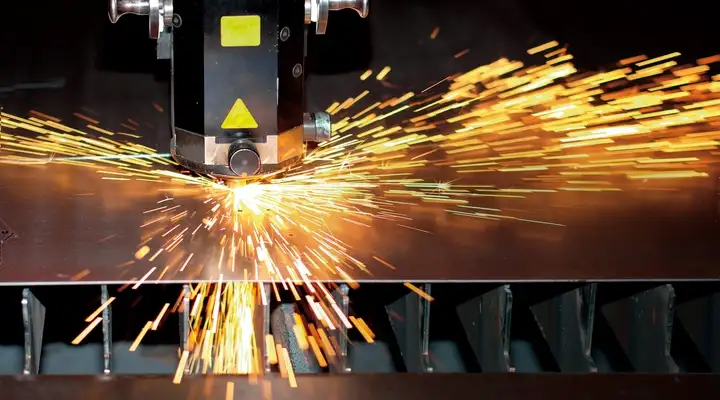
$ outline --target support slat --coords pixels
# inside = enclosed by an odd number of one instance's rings
[[[27,288],[23,290],[21,303],[22,307],[24,334],[24,353],[23,374],[28,375],[35,375],[39,373],[41,359],[42,341],[45,317],[45,308],[42,304],[32,293],[30,289]]]
[[[408,372],[433,372],[433,367],[429,356],[430,312],[430,303],[426,298],[410,292],[386,307],[387,312],[401,352],[406,368]],[[431,290],[431,284],[425,284],[419,288],[429,295]]]
[[[270,312],[270,324],[275,343],[280,345],[288,351],[293,370],[297,373],[314,373],[321,371],[314,357],[310,352],[309,348],[301,348],[297,335],[293,328],[295,325],[296,304],[291,303],[281,304]]]
[[[190,299],[191,290],[190,285],[185,284],[182,289],[183,297],[181,308],[179,321],[180,337],[180,353],[190,350]],[[184,374],[190,374],[191,370],[190,367],[190,363],[186,363]]]
[[[503,285],[458,306],[457,312],[466,334],[483,372],[515,372],[509,352],[513,296],[509,285]]]
[[[102,311],[102,324],[103,346],[103,358],[104,374],[110,374],[112,370],[112,335],[111,312],[112,305],[108,304]],[[109,298],[109,293],[107,285],[101,285],[101,304],[105,304]]]
[[[636,372],[661,373],[675,373],[679,370],[670,353],[674,312],[674,304],[675,294],[672,285],[666,284],[608,304],[602,307],[602,311]]]
[[[257,358],[260,363],[258,370],[258,374],[271,373],[271,365],[268,356],[268,350],[266,347],[266,338],[270,333],[270,302],[272,289],[270,284],[260,282],[257,287],[258,291],[258,299],[254,313],[254,324],[256,335],[256,347],[258,350]]]
[[[341,373],[346,373],[351,372],[351,368],[348,363],[348,333],[347,329],[344,325],[340,324],[332,334],[338,345],[337,357],[336,362],[330,363],[330,368],[332,372]],[[338,305],[343,313],[347,316],[349,315],[349,288],[347,284],[341,284],[333,293],[334,300]]]
[[[720,372],[720,293],[715,293],[707,296],[691,300],[677,307],[677,316],[712,372]]]
[[[575,289],[535,305],[531,309],[556,361],[562,372],[596,372],[597,369],[591,355],[597,285],[591,284]]]

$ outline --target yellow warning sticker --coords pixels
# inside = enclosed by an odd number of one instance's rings
[[[237,99],[220,127],[223,129],[238,129],[257,128],[258,124],[244,103],[241,99]]]
[[[259,46],[261,34],[261,21],[260,16],[254,15],[248,15],[244,16],[227,16],[221,17],[220,24],[221,47],[240,47]]]

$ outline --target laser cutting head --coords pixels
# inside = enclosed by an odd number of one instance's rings
[[[307,113],[304,109],[304,63],[308,25],[314,22],[316,34],[325,34],[329,11],[353,9],[363,18],[368,15],[368,0],[109,0],[109,17],[113,24],[124,14],[148,15],[150,38],[157,40],[157,59],[170,59],[172,68],[171,101],[172,138],[170,142],[170,152],[180,165],[197,172],[227,179],[247,177],[280,171],[302,160],[308,142],[321,142],[331,139],[331,117],[325,112]]]

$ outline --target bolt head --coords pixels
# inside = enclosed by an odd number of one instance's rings
[[[303,72],[303,68],[301,64],[295,64],[292,71],[293,77],[297,78],[301,76]]]

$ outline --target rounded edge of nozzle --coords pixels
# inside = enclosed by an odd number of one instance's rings
[[[369,15],[369,0],[360,0],[361,5],[359,6],[361,7],[355,8],[355,9],[362,19],[363,18],[367,18]]]
[[[108,16],[111,23],[114,24],[118,21],[119,17],[117,7],[117,0],[108,0]]]

